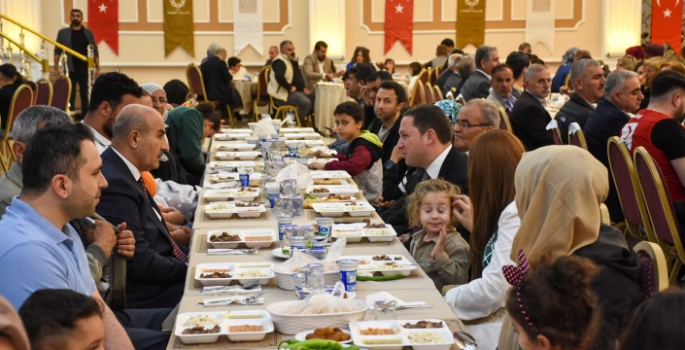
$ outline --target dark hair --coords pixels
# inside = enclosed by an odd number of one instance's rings
[[[364,58],[363,63],[370,63],[370,50],[362,46],[357,46],[351,59],[351,62],[354,63],[356,62],[356,58],[359,52],[362,52],[363,58]]]
[[[452,39],[446,38],[441,41],[441,45],[443,45],[447,47],[454,47],[455,45],[454,41]]]
[[[513,72],[513,68],[507,64],[505,62],[494,67],[491,72],[491,76],[493,76],[500,71],[507,69],[508,69]]]
[[[32,349],[42,349],[46,347],[57,348],[62,348],[66,340],[75,329],[77,321],[94,316],[102,317],[102,306],[92,297],[67,289],[39,289],[28,297],[19,310],[19,314],[26,330]]]
[[[355,123],[364,122],[364,114],[360,104],[352,101],[348,101],[337,105],[333,113],[336,116],[342,114],[348,115],[354,119]]]
[[[328,44],[323,41],[318,41],[315,43],[314,50],[319,50],[323,47],[324,48],[328,48]]]
[[[600,316],[600,310],[590,285],[597,269],[594,263],[589,259],[575,256],[562,256],[552,263],[539,266],[534,270],[530,270],[523,279],[521,287],[514,287],[509,290],[506,302],[506,308],[509,315],[524,331],[529,339],[536,339],[539,333],[548,338],[552,346],[560,345],[562,349],[587,349],[594,339],[599,326]],[[529,321],[533,323],[537,331],[529,325]],[[526,311],[523,315],[522,307]]]
[[[514,75],[514,79],[518,79],[522,75],[525,68],[529,67],[531,63],[529,57],[526,53],[520,52],[513,52],[508,55],[506,59],[506,63],[511,67]]]
[[[395,92],[397,99],[397,104],[401,103],[405,103],[405,105],[408,101],[408,98],[406,92],[406,91],[399,83],[392,81],[383,81],[380,86],[379,89],[395,90],[393,91]]]
[[[216,109],[215,105],[213,103],[209,103],[205,102],[206,103],[200,103],[194,107],[202,114],[204,119],[213,123],[213,130],[217,132],[221,131],[221,117],[220,113]]]
[[[537,56],[538,55],[532,54],[527,54],[530,59],[531,66],[533,64],[540,64],[544,66],[545,64],[546,63]]]
[[[685,291],[677,287],[672,287],[648,299],[637,308],[631,322],[625,330],[620,345],[620,350],[627,350],[650,349],[671,350],[682,349],[685,339],[685,334],[682,330],[682,325],[685,320]]]
[[[122,101],[124,95],[132,95],[137,98],[142,97],[142,90],[136,81],[121,73],[115,72],[109,72],[101,75],[94,83],[92,87],[89,105],[88,112],[95,112],[103,102],[108,102],[114,111]]]
[[[280,43],[280,51],[282,52],[284,50],[285,46],[292,44],[293,44],[292,41],[288,40],[285,40]]]
[[[412,72],[411,75],[414,76],[418,75],[421,72],[422,68],[421,63],[414,61],[409,64],[409,68],[410,68]]]
[[[39,195],[45,192],[50,186],[53,177],[59,174],[65,175],[74,180],[78,180],[79,169],[86,163],[81,154],[81,140],[93,140],[93,136],[88,126],[80,123],[55,126],[50,125],[38,130],[29,141],[23,156],[22,169],[23,183],[22,194]]]
[[[489,60],[491,56],[491,52],[496,51],[497,51],[497,48],[493,46],[483,45],[477,49],[477,50],[475,54],[475,60],[476,68],[481,69],[482,67],[482,60]]]
[[[350,77],[354,76],[356,80],[366,83],[373,80],[369,80],[375,73],[376,71],[372,64],[368,63],[362,63],[360,64],[356,64],[348,70]]]
[[[405,117],[413,117],[412,123],[419,131],[423,136],[429,129],[433,129],[439,142],[443,144],[447,144],[451,142],[453,133],[450,122],[441,108],[431,104],[422,104],[408,109],[404,114]]]
[[[525,48],[532,49],[532,48],[531,44],[527,43],[528,42],[524,42],[519,45],[518,50],[521,51],[525,49]]]
[[[84,13],[79,9],[75,8],[71,10],[70,13],[70,14],[74,12],[78,12],[82,14]]]
[[[382,82],[391,81],[393,81],[393,78],[391,74],[387,71],[379,71],[375,73],[376,79],[381,79]]]
[[[669,94],[677,89],[685,90],[685,77],[684,75],[674,71],[663,71],[658,74],[653,80],[651,85],[650,94],[652,100],[661,98]]]
[[[0,74],[8,78],[15,78],[13,84],[16,85],[23,83],[23,79],[20,73],[19,73],[14,65],[9,63],[4,64],[0,65]]]
[[[228,59],[228,65],[229,67],[233,67],[241,62],[242,61],[238,58],[234,56]]]
[[[167,101],[174,106],[180,105],[186,102],[189,92],[189,88],[182,80],[174,79],[167,82],[163,87],[163,88],[166,93]]]

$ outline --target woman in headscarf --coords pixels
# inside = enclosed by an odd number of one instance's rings
[[[216,55],[216,51],[221,47],[219,45],[212,43],[208,48],[206,54],[207,52],[207,56],[201,61],[201,64],[205,62],[207,60],[215,56]]]
[[[551,92],[560,92],[560,88],[565,84],[567,76],[570,72],[571,67],[574,61],[574,57],[576,53],[579,49],[578,47],[572,47],[566,51],[562,58],[562,63],[555,74],[552,83]]]
[[[639,262],[636,254],[628,246],[622,233],[618,230],[601,222],[600,205],[606,199],[609,187],[607,169],[588,152],[575,146],[548,146],[524,154],[515,174],[516,202],[521,223],[512,245],[510,258],[516,261],[518,252],[521,248],[528,258],[531,269],[554,261],[561,256],[573,255],[588,258],[600,268],[591,285],[601,310],[601,326],[591,350],[614,349],[620,332],[627,324],[632,312],[642,299],[642,293],[638,284]]]
[[[165,91],[162,86],[155,83],[147,83],[141,85],[141,88],[147,92],[150,96],[152,100],[153,108],[158,111],[166,120],[168,110],[167,105],[167,100]]]

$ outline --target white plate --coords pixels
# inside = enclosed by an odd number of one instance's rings
[[[311,148],[325,145],[325,142],[322,140],[287,140],[286,143],[288,146],[300,144],[298,143],[305,143],[305,145],[309,148]]]
[[[240,133],[227,132],[225,133],[218,133],[214,135],[214,139],[218,141],[240,140],[243,140],[251,136],[251,133],[239,132]]]
[[[284,133],[311,133],[315,132],[313,128],[309,127],[299,128],[295,127],[297,128],[281,128],[281,132]]]
[[[346,213],[353,217],[370,216],[375,210],[371,205],[366,202],[361,202],[354,205],[350,205],[349,203],[312,203],[312,209],[316,212],[322,215],[327,216],[339,217]]]
[[[219,229],[217,230],[210,230],[207,234],[207,242],[209,246],[219,249],[234,249],[241,243],[250,248],[258,247],[263,248],[269,247],[278,239],[275,230],[265,229],[247,229],[241,230]],[[227,232],[228,234],[237,235],[240,237],[240,241],[222,242],[212,242],[210,238],[214,235],[220,235],[224,232]],[[267,239],[255,241],[253,240],[247,240],[248,237],[261,236],[268,237]]]
[[[272,255],[277,258],[282,259],[286,259],[286,260],[290,258],[290,256],[283,253],[281,247],[274,249],[271,252]]]
[[[246,151],[254,149],[256,146],[256,144],[242,143],[219,142],[218,142],[216,146],[214,148],[218,151],[230,151],[235,150]]]
[[[226,326],[228,339],[233,342],[254,341],[261,341],[266,335],[266,334],[274,331],[274,325],[271,317],[258,319],[232,319],[226,320]],[[240,325],[263,326],[263,331],[247,332],[231,332],[231,326],[240,326]]]
[[[195,280],[204,286],[222,286],[229,285],[234,281],[239,281],[239,283],[243,285],[254,280],[258,280],[263,285],[268,283],[271,278],[275,277],[271,268],[273,264],[267,263],[242,263],[238,264],[228,263],[203,263],[197,265],[195,272]],[[202,278],[201,275],[209,270],[226,270],[232,276],[229,278]],[[265,275],[262,277],[256,277],[246,276],[245,274],[255,271]]]
[[[332,179],[349,179],[352,177],[346,171],[340,170],[310,170],[310,174],[313,179],[323,179],[327,178]]]
[[[234,188],[230,189],[210,190],[205,190],[203,193],[203,198],[209,202],[222,201],[228,201],[235,200],[248,202],[253,200],[258,197],[261,192],[260,188],[249,188],[249,191],[244,190],[241,188]]]
[[[235,210],[237,215],[241,218],[254,218],[259,217],[263,214],[262,213],[266,212],[264,205],[260,205],[256,207],[236,207]]]
[[[374,255],[346,256],[341,256],[340,259],[354,259],[366,262],[363,264],[359,263],[358,270],[370,272],[379,272],[385,276],[400,274],[407,276],[418,267],[411,263],[408,259],[401,255],[393,254],[386,254],[386,255],[394,260],[392,260],[373,260]],[[383,264],[396,263],[398,266],[394,268],[383,268]],[[393,259],[400,256],[401,260],[395,260]]]
[[[309,140],[317,140],[321,138],[321,135],[315,132],[313,133],[284,133],[283,136],[284,137],[289,140],[298,140],[302,139]]]
[[[313,328],[312,330],[303,331],[296,334],[294,337],[296,340],[303,341],[307,340],[306,338],[307,334],[313,333],[314,332]],[[350,335],[350,339],[346,341],[342,341],[337,343],[344,344],[350,344],[352,341],[351,334],[349,330],[341,329],[346,334]],[[349,296],[350,292],[349,294],[348,292],[348,298]],[[317,339],[319,338],[314,338]]]
[[[210,203],[206,205],[204,209],[206,214],[208,215],[210,219],[230,219],[235,213],[235,203],[231,202],[213,202],[215,203]]]
[[[305,195],[320,197],[318,198],[323,198],[327,197],[332,194],[341,195],[348,195],[352,196],[358,194],[359,190],[358,186],[354,185],[347,186],[335,185],[314,185],[306,188]],[[327,190],[329,192],[312,192],[316,189],[322,189],[322,188]]]
[[[448,350],[455,343],[452,333],[442,320],[434,319],[422,319],[426,321],[437,322],[441,322],[443,327],[439,328],[419,329],[412,329],[401,327],[407,323],[416,323],[422,320],[373,321],[365,321],[349,322],[350,330],[353,340],[356,345],[365,347],[372,350],[389,350],[400,349],[404,346],[409,346],[416,350]],[[424,332],[436,333],[445,341],[440,343],[419,343],[411,341],[411,335]],[[395,330],[398,333],[394,335],[361,335],[361,331],[370,328],[382,328]],[[398,344],[376,344],[378,342],[386,339],[391,339],[401,342]]]
[[[180,339],[185,344],[202,344],[213,343],[219,340],[219,337],[227,333],[223,320],[223,313],[217,312],[192,312],[188,313],[179,313],[176,318],[176,323],[174,332],[176,337]],[[218,333],[208,334],[183,334],[183,331],[192,327],[186,326],[186,322],[191,318],[197,316],[208,316],[217,320],[220,328]]]

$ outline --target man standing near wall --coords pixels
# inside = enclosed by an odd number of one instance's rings
[[[83,17],[82,11],[78,9],[72,9],[70,15],[71,25],[67,28],[59,29],[57,37],[57,42],[85,56],[88,54],[88,45],[93,45],[94,49],[94,60],[96,72],[96,78],[100,74],[98,49],[96,43],[93,33],[82,25]],[[70,100],[70,110],[74,112],[75,108],[76,85],[79,89],[81,104],[81,110],[84,111],[88,109],[88,62],[72,58],[72,55],[68,55],[68,70],[72,88]],[[54,73],[56,77],[60,76],[59,60],[63,50],[55,45],[54,54]]]

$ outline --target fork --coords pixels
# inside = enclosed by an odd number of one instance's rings
[[[207,252],[208,255],[249,255],[258,254],[259,248],[260,247],[253,247],[255,248],[245,249],[208,249]]]
[[[235,290],[250,290],[255,289],[261,286],[259,280],[255,280],[241,286],[205,286],[202,291],[202,293],[212,293],[229,292]]]

